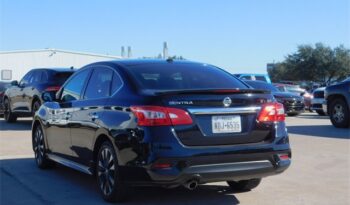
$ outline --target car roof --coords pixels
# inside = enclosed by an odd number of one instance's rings
[[[208,65],[204,63],[195,62],[186,60],[160,59],[129,59],[125,60],[119,60],[107,61],[121,66],[130,67],[142,65],[159,64],[157,65],[165,64],[163,65],[170,64],[191,64],[204,65]]]
[[[30,71],[39,70],[50,70],[58,72],[72,72],[76,71],[76,69],[70,68],[66,68],[60,67],[62,68],[35,68]]]

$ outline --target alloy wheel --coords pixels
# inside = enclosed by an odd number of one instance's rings
[[[105,195],[109,195],[112,193],[115,182],[115,174],[116,170],[115,167],[115,160],[111,150],[107,147],[103,148],[105,149],[102,149],[99,157],[98,164],[98,171],[99,185],[104,194]]]
[[[342,105],[340,104],[336,104],[334,107],[332,115],[332,119],[333,118],[335,122],[339,123],[343,122],[345,117],[344,113],[344,109]]]
[[[37,128],[35,132],[34,141],[34,151],[36,160],[39,165],[42,163],[44,156],[44,143],[42,130],[39,128]]]

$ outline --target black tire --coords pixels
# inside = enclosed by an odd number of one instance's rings
[[[120,176],[119,170],[118,163],[115,151],[112,145],[109,141],[105,141],[101,146],[98,153],[97,159],[96,170],[97,184],[102,195],[104,199],[109,202],[120,202],[126,199],[126,186],[122,182]]]
[[[37,166],[41,169],[45,169],[53,166],[54,164],[54,162],[48,159],[46,154],[46,150],[44,133],[40,125],[36,125],[33,131],[32,141],[34,154],[35,154],[35,159]]]
[[[39,100],[35,100],[32,105],[32,116],[34,117],[35,114],[38,109],[40,108],[41,104]]]
[[[261,178],[259,178],[257,179],[244,180],[238,181],[227,181],[227,183],[230,187],[232,190],[237,191],[248,191],[255,188],[260,184],[261,180]]]
[[[9,123],[13,123],[17,121],[17,116],[13,113],[12,113],[9,100],[6,98],[4,101],[4,117],[5,121]]]
[[[325,116],[326,115],[324,111],[320,110],[316,110],[317,114],[321,116]]]
[[[348,106],[347,104],[343,99],[339,98],[336,99],[330,102],[330,108],[329,112],[330,116],[330,119],[333,125],[338,128],[346,128],[350,127],[350,122],[349,117],[350,119]]]

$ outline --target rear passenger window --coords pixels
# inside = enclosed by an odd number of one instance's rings
[[[111,91],[111,87],[113,75],[114,71],[110,69],[105,67],[96,67],[93,72],[91,77],[89,81],[85,92],[84,99],[93,99],[102,98],[110,96]]]
[[[46,71],[42,71],[41,80],[42,83],[47,83],[48,81],[48,73]]]
[[[62,96],[61,98],[63,102],[69,102],[71,101],[80,99],[80,95],[85,83],[85,82],[90,70],[88,69],[79,73],[72,78],[65,86],[63,90]]]
[[[111,95],[115,93],[116,91],[120,89],[123,83],[120,77],[117,73],[114,73],[113,75],[113,79],[111,89]]]

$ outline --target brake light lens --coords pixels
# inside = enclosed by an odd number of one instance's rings
[[[131,106],[131,110],[135,115],[138,120],[138,125],[143,126],[155,126],[178,125],[184,125],[191,124],[193,123],[192,119],[188,113],[184,110],[175,108],[164,107],[160,106]]]
[[[60,86],[52,86],[48,87],[44,90],[48,92],[53,91],[58,91],[60,88]]]
[[[267,103],[263,105],[260,113],[258,119],[259,122],[281,122],[285,121],[285,114],[283,104],[277,102],[273,102],[271,103]]]

